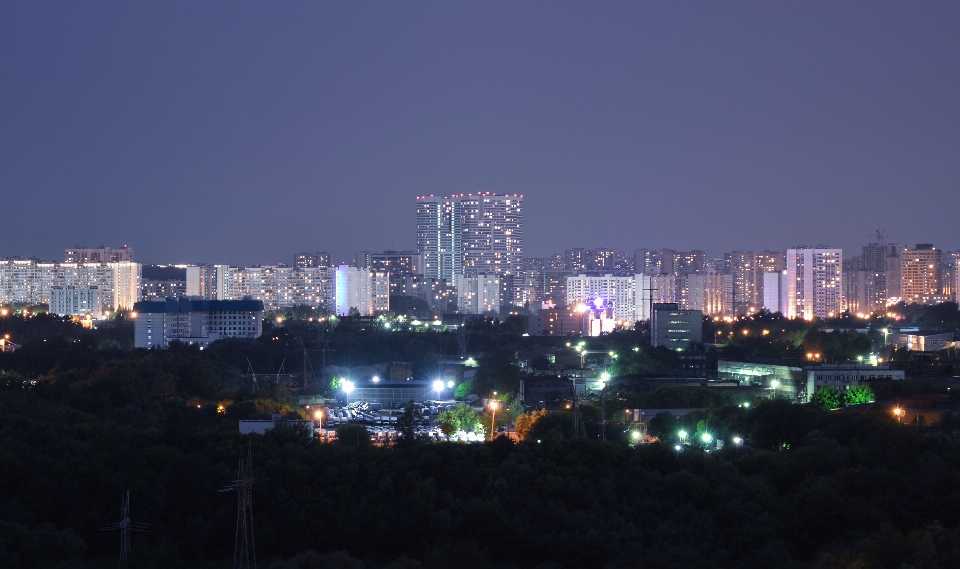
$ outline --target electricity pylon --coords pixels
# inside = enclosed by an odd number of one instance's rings
[[[150,525],[132,521],[130,517],[130,504],[129,491],[128,489],[122,498],[121,514],[121,518],[119,522],[102,527],[100,531],[109,531],[120,530],[120,568],[126,567],[130,551],[130,531],[146,531]]]
[[[238,479],[220,491],[224,492],[236,490],[238,498],[238,510],[233,569],[256,569],[256,560],[253,525],[252,508],[252,487],[253,483],[252,466],[252,454],[249,442],[245,458],[242,450],[239,457]]]

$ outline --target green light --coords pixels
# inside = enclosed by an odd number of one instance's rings
[[[634,440],[638,440],[641,436],[640,432],[638,431],[633,431],[631,436]]]
[[[705,433],[701,435],[701,439],[704,443],[709,444],[713,439],[713,438],[709,433]]]
[[[682,430],[678,432],[678,434],[680,439],[683,440],[686,438],[688,433],[684,430]]]

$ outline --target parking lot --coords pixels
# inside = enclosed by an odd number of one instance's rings
[[[321,441],[325,442],[335,440],[337,427],[347,423],[353,423],[363,425],[370,435],[371,441],[383,443],[396,440],[398,433],[396,425],[404,409],[383,409],[380,404],[359,401],[340,407],[322,407],[322,424],[316,429]],[[454,401],[427,401],[416,404],[420,413],[420,421],[416,428],[416,433],[418,437],[430,440],[446,440],[437,423],[437,417],[440,412],[454,405]]]

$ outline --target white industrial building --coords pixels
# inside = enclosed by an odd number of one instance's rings
[[[136,348],[167,348],[170,342],[176,340],[189,344],[197,344],[202,348],[219,339],[226,338],[241,338],[254,339],[262,335],[263,302],[254,300],[232,300],[166,299],[157,298],[136,303],[133,308],[137,314],[134,327]]]

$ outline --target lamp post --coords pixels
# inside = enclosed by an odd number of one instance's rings
[[[495,429],[495,419],[497,410],[500,402],[496,400],[492,400],[489,402],[489,406],[492,411],[491,429],[491,433],[490,440],[492,441],[494,437]]]
[[[898,420],[898,424],[902,423],[901,422],[901,419],[904,412],[903,409],[898,406],[898,407],[894,408],[893,412],[896,416]]]

